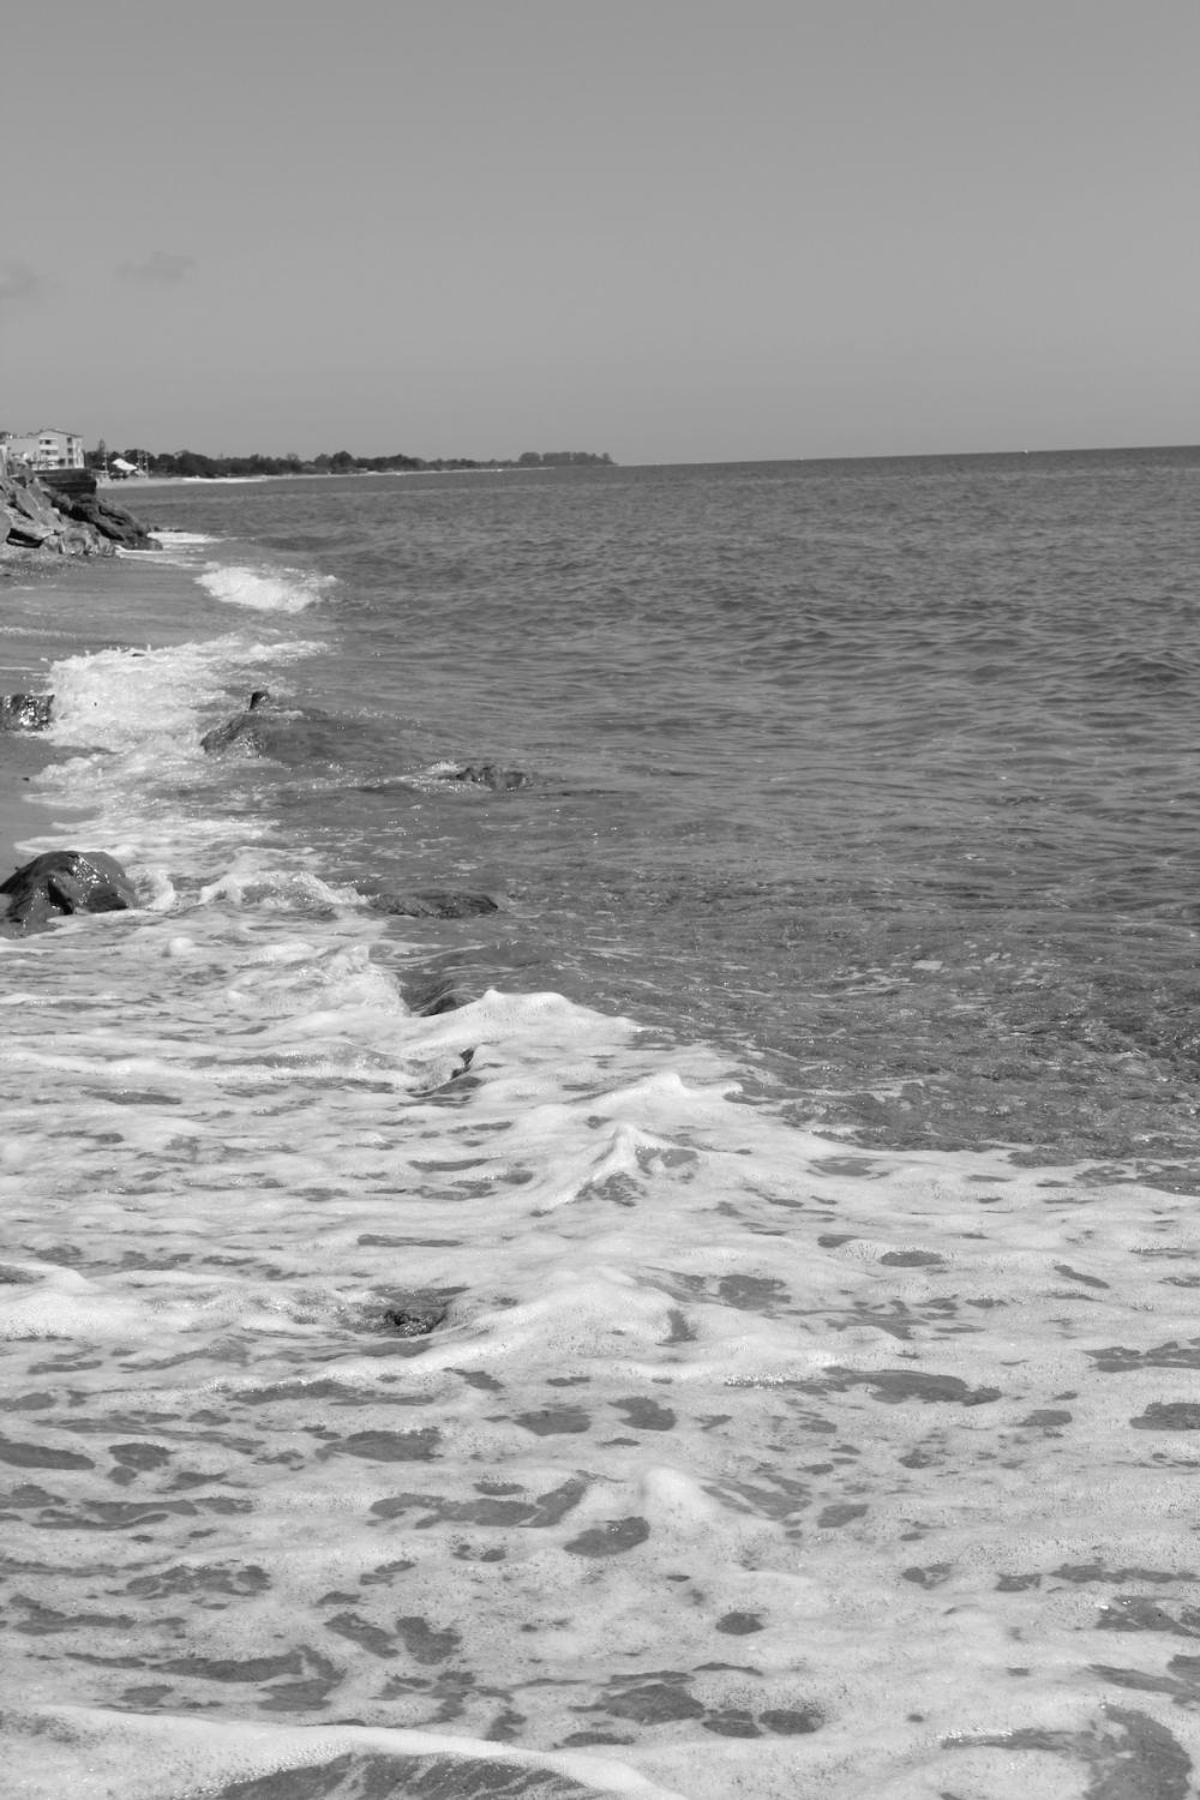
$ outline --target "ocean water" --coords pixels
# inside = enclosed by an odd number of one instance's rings
[[[56,820],[22,847],[106,849],[129,868],[141,908],[0,938],[0,1698],[7,1795],[47,1800],[367,1800],[619,1794],[721,1800],[1187,1800],[1200,1770],[1200,900],[1200,450],[148,486],[135,496],[163,549],[3,588],[0,689],[53,691],[57,713],[30,786]],[[260,688],[272,697],[229,743],[201,744]],[[0,780],[28,772],[27,746],[0,736]]]

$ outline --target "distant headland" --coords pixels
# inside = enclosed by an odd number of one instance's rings
[[[275,476],[330,475],[505,469],[530,469],[596,465],[613,466],[611,455],[587,451],[527,451],[512,459],[425,458],[403,453],[361,457],[343,449],[306,459],[293,452],[280,456],[259,453],[214,456],[190,450],[157,452],[134,446],[114,453],[102,441],[95,450],[84,453],[85,466],[98,476],[135,480],[140,477],[191,479],[224,479]]]

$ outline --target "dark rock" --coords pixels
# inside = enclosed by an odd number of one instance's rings
[[[266,689],[254,691],[245,710],[205,733],[200,744],[209,755],[235,749],[242,753],[267,757],[296,768],[305,764],[337,762],[345,753],[346,740],[359,729],[355,722],[342,720],[317,709],[278,705]]]
[[[55,508],[64,517],[91,527],[104,538],[124,549],[155,549],[155,543],[142,523],[130,514],[95,495],[60,493],[52,497]]]
[[[532,777],[524,771],[505,769],[489,763],[467,765],[450,773],[447,779],[462,783],[483,786],[495,791],[505,791],[523,788],[532,785]]]
[[[0,894],[8,898],[7,924],[38,928],[55,916],[85,912],[96,913],[130,909],[138,904],[135,890],[121,866],[106,853],[64,850],[45,853],[19,869],[0,886]]]
[[[202,736],[201,747],[208,753],[219,753],[240,740],[242,747],[260,753],[264,750],[265,740],[259,729],[263,711],[271,706],[270,690],[260,689],[251,694],[245,711],[232,717]]]
[[[55,496],[38,480],[23,474],[19,476],[0,475],[0,547],[6,544],[13,549],[50,551],[68,555],[115,554],[115,543],[90,520],[71,511],[75,503],[69,495]]]
[[[9,513],[10,520],[7,538],[8,542],[20,548],[43,548],[56,533],[56,528],[41,520],[24,515]]]
[[[489,914],[498,911],[496,902],[482,894],[445,891],[399,894],[374,889],[357,883],[358,891],[366,899],[371,910],[389,915],[415,917],[453,919]]]
[[[0,697],[0,731],[37,731],[45,729],[50,722],[53,708],[53,696],[18,693]]]
[[[387,1305],[379,1316],[379,1328],[404,1338],[421,1337],[431,1334],[448,1316],[449,1307],[445,1300],[435,1294],[411,1294],[394,1303]]]

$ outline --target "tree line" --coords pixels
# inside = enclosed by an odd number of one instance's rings
[[[525,452],[515,459],[423,458],[400,453],[376,456],[357,456],[343,449],[304,460],[295,452],[280,456],[257,453],[234,456],[213,456],[185,449],[172,452],[156,452],[137,447],[111,452],[103,441],[85,455],[86,465],[96,472],[120,473],[112,467],[116,458],[149,475],[206,478],[398,472],[403,471],[451,471],[477,469],[549,467],[580,465],[612,465],[609,454],[579,451]]]

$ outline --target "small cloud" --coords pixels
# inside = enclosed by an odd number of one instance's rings
[[[195,266],[195,259],[186,255],[156,250],[142,263],[122,263],[115,272],[122,281],[145,286],[172,286],[181,283]]]
[[[6,261],[0,265],[0,309],[38,301],[46,292],[46,281],[29,266],[20,262]]]

